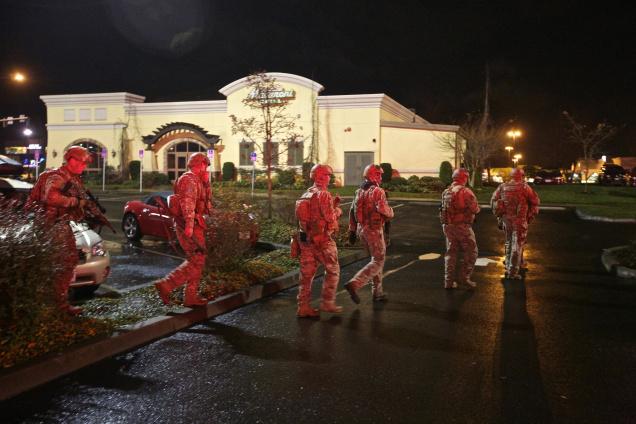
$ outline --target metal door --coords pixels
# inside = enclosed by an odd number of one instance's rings
[[[374,152],[345,152],[345,159],[344,182],[345,185],[359,185],[362,180],[362,175],[364,168],[368,165],[373,163],[374,157]]]

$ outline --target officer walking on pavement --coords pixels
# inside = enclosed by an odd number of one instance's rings
[[[371,164],[366,167],[363,174],[364,180],[360,188],[356,190],[355,196],[350,208],[349,219],[349,244],[355,243],[356,238],[359,237],[364,247],[371,256],[371,261],[354,275],[350,281],[344,285],[351,298],[356,304],[360,304],[360,299],[356,291],[371,281],[373,301],[387,301],[387,296],[384,292],[382,282],[382,276],[386,252],[386,248],[384,236],[384,224],[393,218],[394,214],[393,210],[388,204],[385,192],[380,186],[383,170],[379,165]]]
[[[64,272],[57,276],[55,284],[56,300],[60,309],[72,315],[77,315],[82,312],[82,308],[68,304],[68,293],[70,285],[75,278],[75,268],[79,261],[73,232],[70,226],[70,221],[78,222],[83,220],[85,216],[84,210],[88,202],[81,196],[85,191],[80,177],[87,165],[93,159],[87,149],[79,146],[72,146],[64,154],[65,163],[62,167],[44,172],[40,175],[30,194],[25,207],[29,210],[41,209],[44,214],[45,222],[52,227],[57,224],[64,242],[62,248],[67,250],[64,261]]]
[[[174,194],[169,200],[169,207],[174,219],[176,233],[179,243],[186,255],[186,260],[168,275],[154,284],[164,304],[169,304],[171,291],[185,284],[184,306],[199,306],[207,304],[207,300],[199,295],[199,285],[206,258],[206,218],[212,211],[212,197],[207,169],[210,164],[209,158],[203,153],[195,153],[189,159],[187,164],[189,171],[180,176],[174,187]]]
[[[505,277],[512,279],[521,279],[520,271],[524,265],[523,253],[527,238],[528,225],[538,213],[539,198],[535,191],[524,181],[524,171],[520,168],[514,168],[511,173],[511,180],[500,185],[493,194],[491,200],[491,205],[493,213],[502,224],[505,235],[505,266],[506,270]]]
[[[458,283],[466,286],[471,289],[476,287],[476,283],[470,279],[478,253],[476,241],[472,226],[476,215],[480,210],[474,193],[466,186],[469,176],[468,172],[463,168],[459,168],[452,173],[453,183],[442,194],[442,199],[440,209],[440,219],[446,240],[445,271],[444,289],[453,289],[458,287]],[[460,253],[463,254],[462,265],[456,276],[456,268]]]
[[[343,212],[338,206],[341,198],[332,196],[327,189],[333,171],[329,165],[317,164],[310,170],[310,178],[314,181],[314,185],[307,190],[296,203],[295,211],[299,224],[300,268],[300,277],[299,292],[297,298],[298,303],[297,316],[301,318],[319,317],[320,311],[334,313],[342,313],[342,307],[335,304],[336,291],[340,274],[337,246],[332,236],[338,232],[338,219]],[[322,264],[325,270],[319,310],[311,307],[311,287],[318,264]]]

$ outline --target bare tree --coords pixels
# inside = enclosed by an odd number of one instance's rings
[[[459,136],[466,140],[463,155],[465,164],[468,168],[471,174],[471,185],[475,187],[477,180],[476,176],[484,167],[488,159],[494,154],[502,149],[503,145],[503,128],[497,126],[488,119],[484,119],[485,115],[468,115],[466,120],[460,127]]]
[[[490,82],[490,75],[489,66],[486,64],[485,73],[484,98],[483,114],[468,114],[465,121],[461,124],[457,135],[446,135],[438,138],[440,145],[442,149],[454,152],[455,162],[464,163],[470,172],[471,178],[470,184],[474,187],[478,180],[477,176],[484,167],[489,158],[503,147],[503,128],[495,125],[491,119],[489,102]]]
[[[257,72],[247,76],[247,84],[251,89],[246,98],[242,102],[255,113],[251,117],[239,119],[236,115],[230,115],[232,123],[232,134],[242,134],[246,140],[252,143],[261,154],[263,164],[266,168],[268,195],[268,218],[272,217],[272,181],[271,176],[273,165],[281,154],[287,151],[291,142],[301,141],[302,137],[296,132],[295,118],[286,113],[286,107],[294,96],[277,83],[275,78],[264,72]],[[278,142],[278,149],[274,150],[274,141]]]
[[[618,129],[612,125],[606,122],[601,122],[592,127],[590,127],[580,122],[576,121],[572,115],[566,111],[562,111],[567,123],[567,138],[569,142],[577,144],[582,148],[583,156],[583,164],[585,179],[587,182],[589,171],[589,163],[597,153],[598,154],[602,145],[609,140],[614,137]],[[587,192],[587,183],[583,191]]]

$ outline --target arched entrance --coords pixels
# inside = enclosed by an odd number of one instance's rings
[[[92,160],[90,164],[88,164],[84,172],[88,174],[92,174],[101,173],[104,166],[104,160],[101,155],[102,148],[105,148],[102,144],[95,140],[91,139],[80,139],[75,141],[68,145],[65,151],[74,146],[80,146],[86,148],[89,152],[91,156]]]
[[[206,146],[198,140],[191,138],[183,138],[175,140],[164,148],[165,160],[165,171],[172,182],[187,171],[187,162],[190,156],[194,153],[207,151]]]
[[[147,150],[154,152],[154,169],[160,170],[168,175],[170,180],[174,181],[187,170],[187,160],[194,153],[213,150],[215,154],[214,163],[214,168],[218,171],[220,167],[220,154],[223,146],[216,144],[221,140],[218,135],[209,134],[205,129],[193,124],[181,122],[175,122],[158,127],[152,134],[142,137],[143,142],[147,145]],[[163,159],[163,165],[161,165],[160,159]]]

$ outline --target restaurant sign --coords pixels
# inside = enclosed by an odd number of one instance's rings
[[[283,89],[279,90],[260,90],[255,88],[248,95],[248,100],[258,100],[262,104],[279,104],[295,99],[295,94],[296,94],[294,90],[287,90]]]

